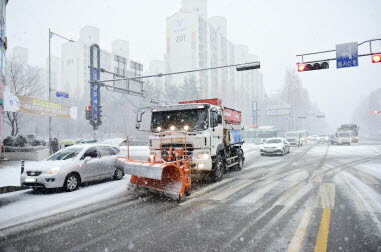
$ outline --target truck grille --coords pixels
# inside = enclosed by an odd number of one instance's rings
[[[193,150],[194,150],[193,145],[194,144],[175,143],[164,143],[166,144],[162,144],[161,149],[161,154],[162,158],[166,161],[166,157],[168,154],[169,148],[172,147],[175,149],[176,148],[182,148],[186,149],[185,155],[190,156],[192,156]]]

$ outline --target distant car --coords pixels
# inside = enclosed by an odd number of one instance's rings
[[[311,138],[310,142],[313,144],[315,144],[319,143],[320,139],[321,138],[317,135],[312,135]]]
[[[301,132],[286,132],[285,135],[285,139],[291,144],[289,145],[302,146],[304,144],[304,140]]]
[[[319,143],[328,143],[329,141],[329,136],[324,135],[320,135],[322,136],[319,136]]]
[[[96,143],[96,140],[93,140],[81,138],[78,138],[74,140],[74,144],[85,144],[92,143]]]
[[[114,146],[102,144],[83,144],[79,145],[74,145],[63,149],[57,152],[45,160],[35,163],[25,163],[25,167],[22,171],[20,181],[22,186],[35,189],[62,188],[67,191],[73,191],[77,189],[82,182],[101,180],[107,178],[112,178],[117,180],[122,179],[124,175],[124,171],[115,167],[114,163],[118,153],[120,150]]]
[[[344,144],[350,145],[351,143],[352,137],[350,133],[346,132],[338,132],[337,135],[337,144],[343,145]]]
[[[336,144],[337,144],[337,140],[335,135],[330,135],[329,138],[329,143],[333,145]]]
[[[262,156],[267,155],[280,155],[284,156],[285,154],[290,152],[290,143],[284,138],[269,138],[271,139],[267,139],[261,146],[260,149],[260,153]]]

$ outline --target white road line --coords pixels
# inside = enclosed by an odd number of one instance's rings
[[[324,184],[320,184],[320,185],[317,198],[314,204],[314,207],[317,208],[323,208],[334,209],[335,205],[335,184],[333,183],[322,183]]]
[[[271,182],[263,187],[260,188],[250,193],[246,196],[237,202],[250,203],[254,204],[273,188],[279,184],[281,182],[277,181],[273,181],[275,182]]]
[[[305,180],[308,176],[308,172],[304,170],[300,171],[298,171],[288,176],[281,180],[284,180],[282,181],[299,182]]]
[[[208,193],[213,189],[217,187],[225,184],[234,179],[232,178],[228,178],[216,183],[212,184],[201,189],[193,193],[192,194],[191,196],[187,198],[185,202],[180,203],[179,205],[186,205],[196,200],[198,196],[207,194]]]
[[[323,172],[322,170],[315,170],[312,175],[311,177],[311,181],[316,183],[320,183],[322,182]]]
[[[306,208],[306,209],[299,224],[295,233],[291,241],[287,251],[290,252],[296,252],[300,251],[302,246],[304,237],[307,231],[308,226],[313,212],[313,208]]]
[[[293,204],[297,195],[298,195],[302,188],[306,186],[308,184],[304,181],[303,181],[291,187],[284,192],[275,203],[275,205],[288,206],[294,205]]]
[[[243,181],[238,184],[233,184],[230,189],[221,190],[215,195],[209,198],[209,199],[214,200],[221,200],[225,199],[231,195],[237,192],[246,187],[256,181],[254,180],[241,180]]]
[[[361,179],[364,183],[369,184],[378,185],[379,183],[374,177],[369,174],[366,173],[358,170],[356,170],[357,175],[360,177],[360,181]]]

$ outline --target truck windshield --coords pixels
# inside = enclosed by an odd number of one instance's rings
[[[287,138],[297,138],[298,137],[298,133],[286,133],[285,136]]]
[[[204,130],[208,128],[208,115],[206,109],[189,109],[187,110],[181,110],[161,111],[152,113],[152,119],[151,130],[152,132],[167,131],[172,130],[170,126],[175,126],[174,131],[181,131],[185,130],[185,126],[189,126],[188,131]]]

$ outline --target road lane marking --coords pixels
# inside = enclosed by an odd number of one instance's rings
[[[284,192],[278,199],[275,203],[275,205],[287,206],[292,205],[296,196],[301,189],[307,185],[308,184],[304,181],[303,181],[291,187]]]
[[[197,198],[197,196],[203,195],[210,192],[213,189],[217,187],[225,184],[233,180],[233,178],[228,178],[216,183],[212,184],[201,189],[196,191],[197,192],[192,193],[190,197],[184,202],[183,202],[178,205],[186,205],[196,200]]]
[[[335,205],[335,184],[333,183],[322,183],[324,184],[320,184],[317,200],[315,203],[315,207],[319,208],[330,209],[334,209]]]
[[[311,176],[311,180],[310,178],[311,181],[316,183],[320,183],[322,182],[323,172],[322,170],[315,170]]]
[[[315,252],[323,252],[327,251],[327,247],[329,230],[331,213],[331,209],[324,209],[323,212],[321,220],[317,238],[315,246]]]
[[[295,182],[299,182],[305,180],[308,176],[308,172],[304,170],[300,171],[297,171],[293,173],[282,179],[284,181]]]
[[[306,208],[306,209],[299,224],[293,237],[291,240],[290,244],[287,251],[290,252],[299,252],[301,249],[303,240],[305,235],[307,231],[308,226],[313,212],[313,208]]]
[[[379,183],[374,177],[367,173],[357,170],[356,169],[356,173],[360,178],[361,180],[367,184],[369,184],[378,185]]]
[[[216,195],[209,198],[211,200],[222,200],[237,192],[246,187],[256,181],[254,180],[242,180],[242,181],[240,184],[236,185],[231,185],[233,186],[229,189],[222,190],[216,194]]]
[[[263,187],[260,188],[250,193],[239,201],[239,202],[248,203],[255,203],[260,199],[273,188],[279,184],[281,182],[277,181],[273,181],[275,182],[271,182]]]

